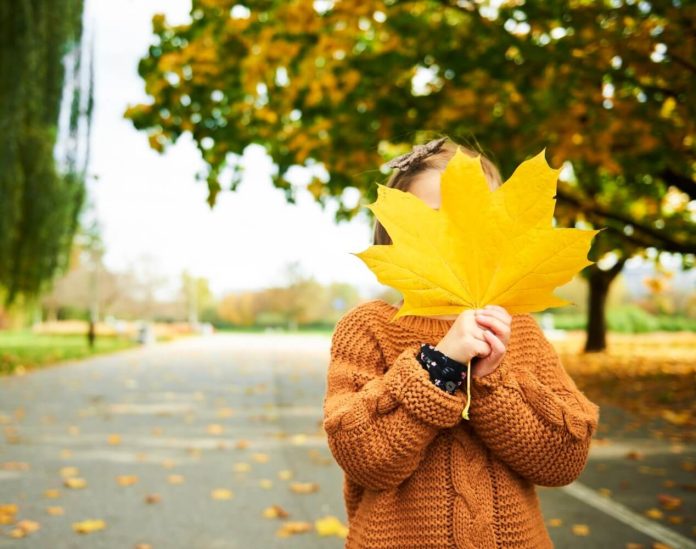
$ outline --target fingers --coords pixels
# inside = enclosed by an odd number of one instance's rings
[[[506,348],[502,341],[494,334],[492,332],[486,331],[484,334],[491,347],[491,353],[500,355],[506,352]]]
[[[472,349],[477,356],[485,357],[491,353],[491,348],[490,344],[486,341],[481,341],[477,340],[472,343]],[[485,338],[485,334],[483,337]]]
[[[480,325],[476,321],[475,314],[472,309],[469,314],[464,317],[463,324],[463,328],[464,332],[472,335],[476,339],[481,341],[485,341],[483,335],[483,330]],[[466,314],[469,311],[465,311]]]
[[[476,322],[485,328],[488,328],[494,332],[498,336],[504,336],[510,330],[509,324],[497,317],[493,317],[492,315],[477,315]]]
[[[476,309],[476,317],[480,314],[485,315],[491,315],[497,318],[499,318],[503,321],[510,322],[512,317],[505,308],[497,305],[487,305],[482,309]]]

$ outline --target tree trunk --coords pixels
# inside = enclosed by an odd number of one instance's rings
[[[587,336],[584,352],[598,352],[606,349],[606,302],[610,285],[613,280],[621,271],[625,263],[626,259],[622,258],[610,269],[605,271],[600,269],[596,264],[590,265],[588,280],[589,286]]]
[[[94,349],[96,333],[95,332],[95,322],[93,318],[90,318],[89,323],[87,337],[89,349],[92,350]]]

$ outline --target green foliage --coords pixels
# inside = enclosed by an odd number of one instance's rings
[[[666,315],[658,315],[658,320],[661,330],[668,331],[689,331],[696,332],[696,319],[682,316]]]
[[[279,168],[273,182],[294,202],[294,188],[285,176],[290,166],[323,164],[329,176],[313,178],[307,188],[322,205],[329,199],[337,202],[336,219],[349,219],[377,197],[375,181],[384,177],[378,165],[414,142],[442,132],[461,140],[475,135],[506,176],[524,159],[545,147],[553,167],[570,160],[577,179],[559,185],[556,217],[562,227],[585,223],[607,227],[591,253],[592,259],[614,249],[627,258],[649,247],[684,253],[687,264],[694,262],[693,224],[684,199],[664,200],[670,188],[693,198],[694,128],[696,102],[688,101],[696,81],[692,41],[688,40],[696,17],[696,5],[674,2],[651,3],[559,2],[504,3],[496,15],[485,3],[420,0],[409,2],[367,0],[330,3],[248,1],[242,5],[226,0],[193,0],[190,23],[171,25],[161,13],[153,17],[154,42],[138,67],[153,102],[130,106],[125,113],[137,128],[148,133],[151,146],[160,152],[186,132],[192,135],[206,164],[210,206],[223,188],[235,189],[240,179],[237,162],[247,145],[261,144]],[[344,202],[343,189],[355,186],[363,196],[356,205]]]
[[[658,319],[641,308],[633,304],[629,304],[609,310],[607,316],[607,323],[609,330],[626,333],[642,333],[651,332],[659,329],[659,323]]]
[[[84,174],[87,159],[77,153],[83,134],[80,130],[91,115],[91,86],[86,95],[80,84],[81,70],[82,0],[22,0],[17,2],[5,2],[0,5],[0,162],[0,287],[4,288],[5,304],[10,305],[20,296],[35,298],[47,289],[54,277],[67,267],[68,255],[85,197]],[[65,136],[59,135],[59,118],[65,89],[72,90],[68,100],[70,111]],[[57,142],[63,146],[60,152],[56,151]]]

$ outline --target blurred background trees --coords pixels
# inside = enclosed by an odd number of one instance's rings
[[[89,146],[92,105],[92,70],[89,44],[83,44],[82,20],[83,4],[82,0],[57,0],[49,3],[38,0],[24,0],[19,2],[4,2],[0,7],[0,295],[6,307],[19,300],[23,303],[34,302],[51,286],[56,275],[67,270],[73,238],[78,228],[80,212],[85,201],[85,183]]]
[[[694,315],[693,292],[682,279],[660,272],[662,258],[678,259],[681,268],[693,268],[696,246],[696,195],[694,179],[694,30],[696,6],[676,0],[655,2],[621,0],[529,3],[452,0],[280,1],[192,0],[189,22],[174,25],[159,13],[152,18],[153,41],[138,68],[150,101],[129,106],[124,115],[148,137],[151,148],[163,152],[185,134],[193,139],[204,161],[208,203],[213,208],[220,192],[236,190],[243,172],[241,156],[248,144],[261,144],[277,167],[272,180],[291,205],[300,186],[287,177],[291,167],[306,167],[305,188],[321,206],[336,205],[336,222],[350,221],[376,198],[376,185],[389,175],[381,164],[417,143],[443,133],[492,157],[506,178],[520,162],[544,149],[550,165],[563,168],[558,186],[555,220],[559,226],[586,228],[606,227],[595,240],[589,258],[598,262],[582,271],[587,287],[576,281],[562,290],[581,297],[574,311],[553,311],[561,325],[588,327],[586,350],[604,349],[607,326],[631,325],[607,313],[607,303],[623,311],[621,318],[636,319],[633,308],[658,318]],[[219,326],[301,326],[334,321],[361,296],[346,284],[322,284],[291,264],[273,287],[213,295],[205,275],[181,272],[176,297],[163,298],[157,294],[166,281],[146,260],[140,267],[111,273],[83,240],[90,232],[84,209],[88,166],[93,94],[92,44],[82,28],[83,2],[73,0],[52,3],[29,0],[0,7],[0,295],[7,306],[16,301],[27,318],[109,317],[215,322]],[[645,257],[659,267],[639,284],[621,277],[628,260]],[[8,311],[0,309],[0,324],[7,323]],[[382,296],[398,299],[388,288]],[[577,312],[588,318],[579,325]]]
[[[582,271],[589,284],[587,351],[605,348],[605,306],[609,288],[628,258],[659,251],[679,253],[684,267],[692,268],[696,251],[694,159],[695,6],[676,1],[651,3],[641,1],[505,3],[498,9],[487,2],[445,0],[399,1],[238,2],[227,0],[193,0],[189,24],[170,25],[162,14],[153,18],[154,42],[138,67],[153,102],[129,107],[126,114],[137,128],[147,132],[152,148],[162,151],[187,131],[192,135],[207,166],[208,201],[212,207],[221,189],[235,190],[240,180],[238,159],[248,144],[261,143],[279,168],[273,182],[293,203],[295,190],[285,176],[290,166],[322,167],[306,186],[319,203],[338,202],[337,220],[348,220],[376,197],[376,181],[387,173],[377,169],[386,159],[433,134],[444,133],[467,144],[474,135],[507,178],[518,163],[544,148],[551,166],[566,166],[558,186],[556,220],[560,226],[607,227],[595,240],[589,258],[602,261]],[[359,189],[362,198],[355,204],[344,201],[346,188]]]

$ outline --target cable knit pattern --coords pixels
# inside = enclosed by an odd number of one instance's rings
[[[599,408],[585,397],[565,371],[558,356],[531,314],[513,315],[511,337],[502,362],[494,373],[470,380],[472,400],[467,421],[461,415],[467,400],[463,385],[452,395],[434,385],[416,357],[422,343],[437,344],[455,321],[406,315],[391,321],[398,308],[378,299],[359,304],[341,316],[332,337],[323,423],[331,453],[345,473],[343,491],[349,525],[346,549],[441,548],[493,549],[553,547],[543,520],[534,485],[563,486],[579,476],[586,463],[590,441],[599,420]]]

